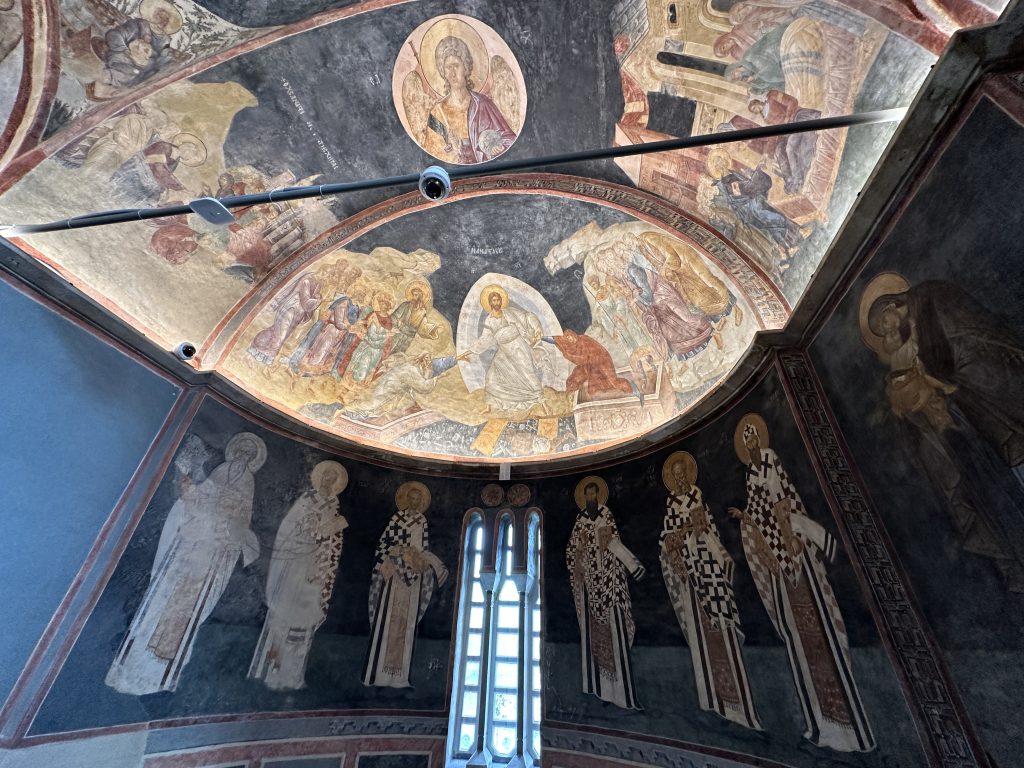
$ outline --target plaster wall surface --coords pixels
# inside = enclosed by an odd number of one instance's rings
[[[0,349],[4,349],[3,397],[0,406],[0,502],[4,527],[3,556],[0,560],[0,644],[0,697],[6,696],[110,514],[172,406],[180,388],[14,289],[9,283],[0,281]]]
[[[1022,384],[1017,369],[1024,329],[1024,308],[1019,299],[1024,288],[1019,251],[1022,222],[1016,179],[1024,165],[1024,135],[1019,120],[1019,94],[1008,92],[1004,107],[983,97],[937,162],[891,232],[854,283],[810,349],[831,406],[946,659],[955,682],[996,766],[1010,766],[1019,761],[1019,745],[1024,735],[1016,712],[1021,704],[1024,598],[1018,576],[1024,495],[1015,453],[1005,451],[1020,427],[1015,414],[1002,403],[1020,400]],[[899,376],[863,343],[858,320],[860,299],[878,274],[898,272],[918,295],[910,310],[923,369],[955,389],[933,402],[930,420],[920,407],[901,408]],[[997,437],[978,417],[978,407],[1006,426],[1008,436]],[[933,312],[938,325],[924,318]],[[981,394],[979,383],[994,397]]]

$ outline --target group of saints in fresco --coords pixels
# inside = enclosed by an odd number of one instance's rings
[[[202,468],[209,454],[200,438],[192,436],[175,459],[179,493],[163,526],[147,590],[105,679],[108,685],[123,693],[138,695],[176,689],[201,627],[219,601],[240,558],[244,568],[261,556],[261,545],[251,527],[257,473],[268,457],[264,441],[253,433],[241,432],[232,437],[224,451],[224,460],[206,476]],[[348,484],[348,471],[337,461],[325,460],[313,467],[306,490],[295,500],[282,518],[271,552],[265,592],[267,614],[247,675],[277,691],[304,688],[306,667],[315,632],[326,619],[349,522],[340,512],[339,496]],[[400,486],[395,494],[396,510],[380,536],[371,573],[369,605],[370,645],[361,677],[367,686],[408,687],[416,628],[434,593],[448,578],[448,569],[430,550],[427,521],[424,514],[430,503],[430,492],[421,482],[411,481]]]
[[[765,609],[786,650],[806,725],[804,737],[817,745],[840,751],[870,751],[876,746],[853,675],[845,626],[824,565],[835,557],[836,541],[826,529],[809,517],[798,492],[776,452],[769,447],[769,432],[763,418],[754,413],[745,415],[735,427],[734,448],[745,468],[747,506],[727,510],[740,524],[744,556]],[[661,474],[668,493],[660,540],[660,560],[664,581],[690,654],[700,707],[747,728],[761,730],[740,648],[744,640],[733,587],[734,560],[722,544],[712,515],[697,482],[698,467],[692,454],[679,450],[666,459]],[[605,480],[593,475],[580,481],[575,496],[580,509],[565,553],[581,636],[581,671],[584,692],[624,708],[641,709],[628,657],[635,634],[627,576],[641,580],[647,570],[620,539],[614,516],[607,505],[609,493]]]
[[[741,527],[744,554],[765,609],[785,646],[807,726],[804,736],[817,745],[841,751],[871,750],[875,745],[853,677],[847,633],[824,567],[836,554],[836,542],[826,529],[809,517],[799,494],[769,442],[768,426],[758,414],[747,414],[736,426],[734,441],[737,456],[746,467],[747,507],[728,511]],[[261,555],[261,546],[251,526],[256,474],[266,460],[266,444],[253,433],[241,432],[228,441],[222,462],[206,476],[202,469],[210,455],[199,437],[190,436],[175,460],[178,495],[163,526],[147,590],[107,674],[106,683],[120,692],[135,695],[175,690],[202,625],[218,603],[239,560],[247,567]],[[692,454],[678,450],[664,461],[662,476],[668,494],[660,540],[662,573],[691,657],[700,706],[746,728],[761,730],[742,656],[743,637],[733,586],[734,561],[725,548],[697,481],[697,466]],[[327,616],[349,523],[338,504],[349,478],[342,464],[328,459],[314,466],[307,487],[291,504],[280,523],[271,551],[265,588],[266,618],[254,650],[248,676],[277,691],[304,688],[306,668],[315,633]],[[602,478],[588,475],[575,489],[578,512],[564,556],[580,628],[582,691],[626,709],[641,709],[628,657],[635,633],[627,576],[642,579],[646,569],[621,540],[608,501],[608,486]],[[409,481],[397,488],[395,511],[380,534],[369,579],[369,639],[361,680],[367,686],[409,688],[417,625],[450,572],[430,548],[427,516],[432,495],[423,482]]]
[[[276,295],[260,316],[267,319],[255,326],[244,355],[235,355],[232,365],[247,380],[259,375],[283,388],[282,400],[309,414],[313,403],[333,404],[332,422],[396,418],[416,408],[433,410],[460,424],[506,423],[571,415],[581,401],[602,402],[607,410],[641,410],[662,379],[678,394],[700,388],[727,372],[750,336],[743,308],[724,280],[716,276],[693,247],[648,225],[632,224],[602,228],[590,223],[551,250],[544,263],[551,273],[582,265],[580,288],[591,312],[590,323],[578,329],[563,328],[546,300],[530,286],[509,275],[489,272],[465,297],[457,328],[433,306],[434,288],[426,276],[440,265],[440,257],[421,251],[410,254],[379,248],[366,255],[350,252],[317,262]],[[658,421],[675,414],[675,402]],[[588,435],[575,435],[585,445]]]

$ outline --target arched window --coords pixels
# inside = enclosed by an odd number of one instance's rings
[[[483,522],[477,516],[467,528],[463,562],[462,587],[459,604],[455,680],[449,730],[449,755],[456,759],[468,759],[474,752],[477,742],[485,608],[485,596],[481,580],[483,553]]]
[[[525,668],[527,683],[525,687],[529,692],[526,710],[524,741],[526,749],[535,760],[540,761],[540,723],[542,715],[541,687],[541,629],[542,625],[541,606],[540,555],[541,542],[540,517],[537,513],[532,513],[528,522],[527,601],[527,618],[525,631],[527,640],[527,654]]]
[[[517,541],[512,518],[506,514],[497,525],[493,575],[485,566],[488,557],[484,523],[478,516],[467,527],[457,637],[455,676],[448,743],[449,765],[531,764],[540,758],[540,637],[539,518],[535,513],[528,521],[526,542]],[[527,569],[515,568],[516,552],[525,550]]]

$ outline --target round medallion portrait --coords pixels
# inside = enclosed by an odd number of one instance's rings
[[[396,61],[393,76],[393,98],[400,120],[410,137],[426,152],[445,163],[467,165],[483,163],[503,154],[516,140],[524,124],[527,102],[525,82],[520,68],[511,50],[495,31],[481,21],[462,15],[444,15],[428,20],[415,29],[403,45]]]

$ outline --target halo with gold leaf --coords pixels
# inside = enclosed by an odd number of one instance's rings
[[[584,491],[587,486],[591,484],[597,485],[598,489],[597,495],[599,504],[604,505],[608,502],[609,492],[608,486],[605,480],[598,476],[586,476],[577,484],[574,494],[577,507],[582,510],[586,507],[585,495]]]
[[[677,490],[672,473],[673,466],[680,462],[684,463],[685,478],[690,485],[695,484],[697,478],[698,470],[695,458],[688,451],[676,451],[669,456],[663,464],[662,473],[662,479],[666,489],[673,493]]]
[[[883,337],[875,333],[870,327],[869,318],[871,308],[876,300],[882,296],[907,292],[910,286],[909,281],[901,274],[894,272],[882,272],[870,280],[862,292],[859,307],[859,326],[862,339],[869,348],[881,357],[889,358],[883,347]]]
[[[431,499],[431,494],[429,490],[423,483],[416,481],[409,481],[402,484],[396,491],[395,498],[396,505],[399,510],[405,510],[409,508],[409,502],[408,495],[411,490],[416,489],[420,491],[421,497],[421,503],[419,509],[415,510],[420,512],[424,511],[429,507]]]
[[[497,284],[490,284],[484,288],[480,295],[479,301],[482,307],[485,311],[490,312],[489,299],[492,294],[497,293],[501,296],[502,302],[501,310],[509,307],[509,298],[506,290]]]
[[[413,289],[417,287],[421,289],[425,296],[426,303],[432,303],[433,297],[432,287],[428,281],[418,277],[408,280],[403,287],[402,293],[407,301],[412,299],[411,293]]]
[[[449,17],[439,20],[428,29],[421,40],[419,61],[429,84],[440,95],[444,95],[446,85],[436,60],[436,50],[441,41],[448,37],[454,37],[465,43],[473,60],[473,66],[470,81],[472,90],[479,91],[487,80],[489,73],[489,56],[482,37],[472,26],[462,19]]]
[[[166,0],[142,0],[138,10],[139,16],[150,24],[153,29],[159,34],[169,37],[180,31],[183,25],[183,20],[181,12],[173,3]],[[160,14],[164,15],[166,21],[162,22],[157,19]]]
[[[734,437],[734,446],[737,456],[743,464],[750,464],[751,458],[743,440],[743,431],[748,424],[753,425],[757,431],[761,449],[769,448],[769,434],[767,426],[763,418],[758,413],[748,413],[742,417],[735,428]]]
[[[349,478],[346,468],[338,462],[330,460],[326,460],[317,464],[312,471],[311,476],[311,481],[314,488],[318,490],[320,485],[321,480],[327,472],[332,471],[335,473],[335,478],[331,486],[330,491],[330,495],[339,495],[347,486]]]

